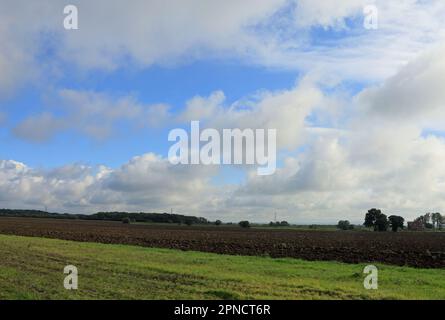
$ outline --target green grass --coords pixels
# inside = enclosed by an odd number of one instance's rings
[[[85,243],[48,239],[0,235],[0,299],[445,299],[445,270],[433,269],[429,270],[390,266],[377,264],[379,271],[379,290],[364,290],[363,285],[363,264],[356,265],[333,262],[311,262],[292,259],[275,259],[259,257],[233,256],[119,245],[110,245],[91,243]],[[63,267],[70,264],[77,266],[79,273],[79,290],[66,290],[63,286]]]

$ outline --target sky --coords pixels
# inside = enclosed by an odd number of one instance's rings
[[[132,0],[13,1],[0,0],[0,207],[44,209],[54,212],[87,213],[113,210],[155,212],[174,212],[205,217],[212,220],[269,222],[275,218],[295,223],[334,223],[341,219],[362,223],[365,212],[375,206],[387,214],[399,214],[409,220],[427,212],[445,211],[445,89],[445,2],[441,0],[374,0],[246,0],[242,1],[174,0]],[[168,161],[168,133],[175,128],[187,128],[197,119],[205,128],[261,128],[277,130],[277,171],[271,176],[257,176],[256,166],[174,165]],[[64,29],[64,7],[73,4],[78,8],[78,30]],[[366,27],[370,7],[377,9],[372,28]]]

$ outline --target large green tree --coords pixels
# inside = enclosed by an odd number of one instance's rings
[[[390,228],[391,226],[392,231],[397,232],[399,228],[400,229],[403,229],[404,227],[404,218],[400,216],[392,215],[388,217]]]
[[[240,221],[239,224],[240,227],[245,228],[250,228],[250,222],[248,221]]]
[[[388,229],[389,223],[386,215],[382,213],[379,209],[374,208],[369,210],[368,211],[365,216],[365,219],[364,226],[375,229],[373,230],[375,231],[385,231]]]
[[[348,220],[340,220],[337,225],[337,228],[343,230],[349,230],[353,229],[353,224],[352,226]]]

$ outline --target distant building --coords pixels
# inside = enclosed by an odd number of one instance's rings
[[[415,231],[423,231],[425,228],[423,221],[419,220],[417,220],[410,222],[406,223],[408,224],[408,230]]]

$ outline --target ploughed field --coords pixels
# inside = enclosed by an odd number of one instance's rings
[[[265,229],[243,229],[239,227],[230,227],[200,226],[192,227],[172,225],[124,224],[120,222],[19,218],[0,217],[0,233],[25,236],[31,236],[90,242],[139,245],[143,246],[219,253],[224,254],[299,258],[309,260],[335,260],[349,263],[374,262],[429,268],[445,268],[445,232],[394,232],[338,231],[314,231]]]

